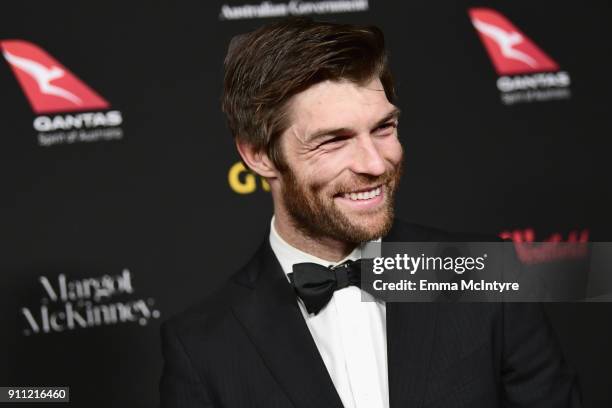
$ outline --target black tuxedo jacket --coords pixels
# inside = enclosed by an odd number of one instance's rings
[[[161,404],[162,408],[228,407],[302,408],[343,407],[297,304],[296,297],[265,236],[264,242],[249,263],[234,275],[224,287],[195,308],[162,324],[163,374],[160,382]],[[391,408],[448,407],[485,408],[506,407],[579,407],[580,399],[574,375],[567,369],[552,331],[538,303],[386,303],[389,396]],[[439,231],[397,221],[385,241],[466,241]]]

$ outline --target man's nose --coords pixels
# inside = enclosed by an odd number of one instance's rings
[[[386,169],[384,160],[379,148],[374,141],[371,135],[359,135],[356,139],[355,149],[353,153],[352,164],[351,168],[355,173],[362,174],[366,174],[374,176],[378,176],[383,175]]]

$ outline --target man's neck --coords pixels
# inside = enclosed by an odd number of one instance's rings
[[[336,240],[328,237],[320,237],[314,238],[307,235],[291,224],[291,222],[280,214],[276,214],[274,218],[274,227],[279,236],[289,244],[294,247],[304,252],[327,261],[335,263],[343,259],[354,250],[355,244]]]

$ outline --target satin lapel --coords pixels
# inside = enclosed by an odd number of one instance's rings
[[[279,384],[285,391],[295,407],[342,407],[342,404],[296,301],[296,296],[272,250],[266,240],[258,254],[258,260],[248,275],[249,282],[242,282],[253,287],[248,297],[234,308],[234,313],[243,326],[268,367]]]
[[[390,408],[396,408],[405,407],[418,408],[422,406],[434,340],[438,309],[438,303],[422,303],[388,302],[386,306],[387,352]],[[412,242],[427,241],[427,237],[405,227],[399,228],[396,224],[389,234],[384,238],[382,242]]]

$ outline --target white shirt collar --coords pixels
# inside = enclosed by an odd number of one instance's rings
[[[349,254],[344,258],[336,263],[328,261],[302,251],[286,242],[277,232],[274,225],[274,215],[271,221],[269,240],[271,246],[282,268],[286,275],[292,272],[292,268],[294,263],[311,262],[327,266],[340,264],[349,260],[355,260],[361,258],[362,249],[365,243],[359,245]],[[380,238],[372,242],[381,242]]]

